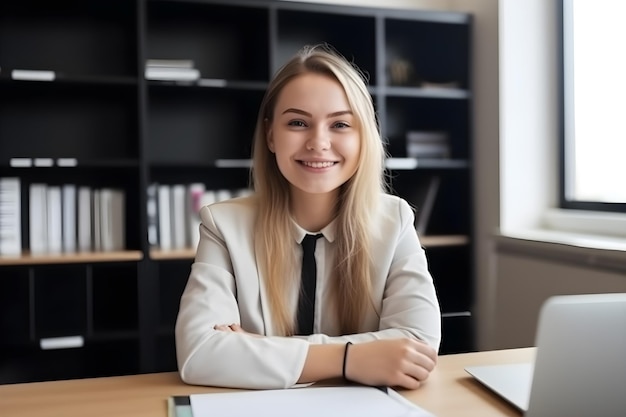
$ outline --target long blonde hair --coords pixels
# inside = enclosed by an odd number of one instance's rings
[[[293,335],[295,327],[295,318],[288,301],[287,291],[293,281],[293,264],[282,260],[295,257],[289,212],[290,185],[279,170],[274,154],[268,148],[266,130],[266,124],[272,121],[277,97],[287,83],[299,75],[312,72],[327,75],[338,81],[343,87],[359,128],[361,143],[358,167],[352,178],[342,185],[336,207],[337,228],[334,273],[332,280],[335,307],[341,333],[346,334],[358,332],[367,307],[371,302],[371,267],[370,236],[372,217],[377,211],[380,195],[388,189],[384,174],[384,162],[385,152],[371,96],[368,91],[366,77],[359,69],[327,44],[304,47],[290,60],[280,68],[269,85],[261,104],[255,130],[251,179],[258,200],[259,210],[255,233],[257,255],[272,313],[275,333],[283,335]]]

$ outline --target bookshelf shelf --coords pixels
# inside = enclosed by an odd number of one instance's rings
[[[247,192],[253,131],[261,99],[272,75],[302,44],[329,42],[367,73],[380,127],[390,155],[387,166],[393,192],[405,198],[416,209],[416,226],[429,259],[444,314],[444,353],[471,350],[472,224],[472,163],[470,62],[472,17],[467,13],[393,9],[272,0],[89,0],[71,3],[65,8],[30,0],[0,6],[0,176],[20,179],[21,253],[14,256],[0,255],[0,354],[0,383],[175,370],[173,330],[179,302],[196,252],[190,239],[197,224],[182,224],[187,236],[169,249],[151,241],[155,218],[148,214],[150,186],[162,186],[187,198],[193,186],[203,185],[203,202]],[[122,191],[123,235],[122,250],[31,255],[30,212],[32,186],[42,184],[52,187],[70,186]],[[443,158],[408,152],[409,137],[417,132],[444,132],[449,153]],[[84,347],[68,350],[42,351],[36,343],[43,337],[85,336]],[[166,62],[179,67],[175,74],[153,70]],[[114,358],[115,366],[107,369],[102,358]]]
[[[189,248],[184,249],[172,250],[158,250],[152,249],[150,252],[150,258],[154,260],[185,260],[187,259],[192,260],[195,256],[195,249]]]
[[[427,248],[441,247],[458,246],[463,246],[471,243],[470,236],[466,235],[441,235],[437,236],[433,235],[426,235],[421,237],[421,243]]]
[[[205,88],[210,89],[215,88],[219,88],[236,90],[251,91],[257,90],[258,91],[264,92],[267,87],[267,82],[243,81],[232,81],[220,79],[208,79],[202,78],[195,81],[181,81],[151,80],[148,81],[148,85],[152,88]]]
[[[423,87],[419,88],[415,87],[386,87],[387,95],[391,97],[409,97],[420,98],[443,99],[457,99],[462,100],[470,98],[470,92],[464,89],[452,88],[445,88],[443,87],[439,88],[433,87],[429,88]]]
[[[0,256],[0,266],[17,265],[35,265],[58,264],[81,263],[118,262],[135,262],[143,260],[143,251],[136,250],[131,250],[127,251],[103,252],[78,253],[58,254],[50,254],[32,255],[27,252],[19,256]]]
[[[140,159],[108,159],[99,160],[81,159],[70,157],[54,157],[50,158],[46,157],[40,158],[46,160],[45,167],[37,163],[34,158],[27,157],[10,158],[5,161],[0,161],[0,167],[8,168],[12,168],[19,174],[19,170],[28,170],[32,172],[36,170],[43,174],[51,172],[49,168],[79,171],[83,169],[107,169],[111,168],[130,169],[135,169],[140,167]]]
[[[428,169],[465,169],[470,167],[470,164],[468,160],[445,159],[443,158],[435,159],[407,158],[389,158],[385,165],[387,169],[394,170],[405,170]]]

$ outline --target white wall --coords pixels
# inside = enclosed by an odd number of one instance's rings
[[[557,73],[558,58],[557,31],[557,0],[501,0],[499,12],[500,90],[500,130],[501,134],[500,149],[500,191],[501,195],[500,228],[503,233],[522,229],[537,228],[545,207],[552,207],[556,204],[558,169],[557,165],[558,125],[559,119],[557,93],[559,87]]]
[[[626,292],[626,254],[615,252],[609,254],[584,248],[573,248],[565,246],[557,248],[548,243],[540,244],[533,242],[516,242],[504,238],[497,241],[495,254],[498,285],[495,301],[495,319],[493,336],[489,341],[489,348],[506,348],[532,346],[534,343],[539,309],[544,300],[551,295],[608,292]]]
[[[595,249],[582,243],[583,239],[578,238],[558,243],[545,242],[544,237],[553,240],[547,233],[538,234],[532,230],[543,229],[543,215],[548,208],[555,207],[557,198],[559,122],[558,13],[559,0],[500,0],[499,4],[500,146],[500,231],[486,240],[491,247],[491,253],[477,261],[490,264],[488,281],[495,285],[495,296],[484,297],[480,300],[483,309],[489,307],[490,315],[481,325],[480,349],[507,348],[533,345],[539,309],[544,300],[551,295],[608,292],[626,292],[626,252],[618,250]]]

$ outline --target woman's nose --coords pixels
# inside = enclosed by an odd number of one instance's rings
[[[327,131],[322,128],[316,128],[311,131],[311,135],[306,144],[307,150],[313,150],[317,151],[328,150],[330,147],[330,138]]]

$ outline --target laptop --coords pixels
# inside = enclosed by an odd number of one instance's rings
[[[626,415],[626,293],[612,293],[553,296],[545,301],[540,311],[536,337],[537,354],[533,363],[475,366],[469,366],[464,369],[477,380],[521,410],[525,417],[588,416],[605,417]]]

